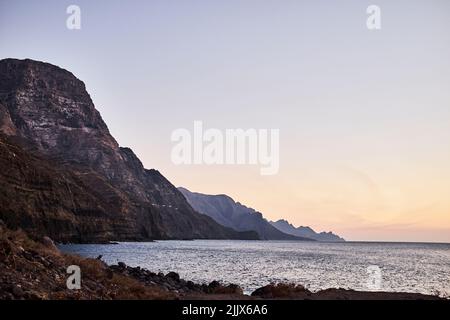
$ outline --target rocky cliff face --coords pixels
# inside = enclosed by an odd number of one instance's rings
[[[239,233],[231,229],[222,227],[210,218],[195,212],[178,190],[156,170],[146,170],[131,149],[121,148],[111,135],[85,88],[85,84],[68,71],[49,64],[28,60],[5,59],[0,61],[0,130],[2,134],[2,170],[9,173],[2,176],[0,217],[14,227],[20,226],[34,233],[50,235],[58,241],[89,241],[212,238],[257,238],[256,233]],[[7,172],[11,165],[16,169]]]
[[[260,212],[236,202],[228,196],[224,195],[209,195],[192,192],[184,188],[179,188],[192,207],[199,212],[209,216],[222,225],[231,228],[242,231],[247,231],[251,230],[256,231],[261,239],[268,240],[300,240],[313,241],[312,239],[305,237],[288,234],[281,231],[271,225],[263,216]]]

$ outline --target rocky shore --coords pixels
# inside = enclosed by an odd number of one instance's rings
[[[49,238],[32,240],[22,231],[11,231],[0,222],[0,299],[26,300],[31,299],[55,299],[59,300],[76,299],[155,299],[168,300],[172,299],[185,300],[208,300],[231,299],[237,300],[254,299],[290,299],[313,300],[320,299],[349,300],[362,299],[419,300],[440,299],[440,297],[409,293],[363,292],[340,289],[330,289],[317,292],[312,292],[302,286],[290,284],[273,284],[257,289],[250,295],[244,295],[242,290],[238,285],[232,284],[224,285],[217,281],[206,284],[199,284],[181,279],[177,273],[173,272],[157,274],[139,267],[131,267],[121,262],[116,265],[109,266],[99,259],[89,259],[60,252]],[[68,290],[66,282],[69,276],[66,268],[71,265],[78,265],[81,270],[81,290]]]

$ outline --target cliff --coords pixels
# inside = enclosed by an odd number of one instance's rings
[[[131,149],[120,147],[109,131],[86,90],[85,85],[70,72],[50,64],[29,60],[4,59],[0,61],[0,114],[1,154],[0,218],[10,227],[20,227],[34,235],[48,235],[58,241],[89,242],[116,240],[185,239],[201,238],[228,239],[257,239],[257,234],[250,232],[244,233],[223,227],[210,218],[195,212],[178,190],[156,170],[147,170]]]

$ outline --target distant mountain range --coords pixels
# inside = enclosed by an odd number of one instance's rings
[[[328,242],[342,242],[346,240],[338,236],[331,232],[324,232],[316,233],[312,228],[308,227],[301,226],[299,227],[295,227],[287,221],[282,219],[275,222],[270,222],[273,226],[285,233],[301,237],[305,237],[319,241]]]
[[[186,198],[189,203],[195,210],[212,218],[221,225],[232,228],[239,231],[247,231],[251,230],[256,231],[261,239],[268,240],[284,240],[323,241],[332,242],[345,240],[330,232],[328,233],[323,232],[317,233],[309,227],[302,227],[296,228],[283,219],[276,222],[270,222],[265,219],[261,213],[238,202],[236,202],[230,197],[226,195],[208,195],[200,193],[192,192],[185,188],[179,187],[178,189]]]

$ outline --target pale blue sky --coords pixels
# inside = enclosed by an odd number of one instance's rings
[[[70,70],[83,81],[111,131],[121,145],[132,147],[147,167],[159,168],[174,184],[207,193],[226,193],[263,212],[271,219],[286,217],[296,224],[308,224],[320,229],[333,229],[350,239],[427,240],[450,240],[450,182],[450,171],[450,0],[263,1],[248,0],[204,1],[45,1],[0,0],[0,57],[30,58],[49,62]],[[227,128],[279,128],[281,137],[280,174],[274,177],[260,177],[258,167],[175,167],[170,160],[170,133],[177,128],[192,128],[193,120],[202,120],[206,127]],[[372,4],[380,5],[382,12],[382,31],[369,31],[366,27],[366,8]],[[66,29],[66,7],[70,4],[80,5],[82,15],[82,28],[79,32]],[[382,191],[375,197],[373,185]],[[412,228],[410,214],[416,212]],[[273,189],[284,195],[274,195]]]

